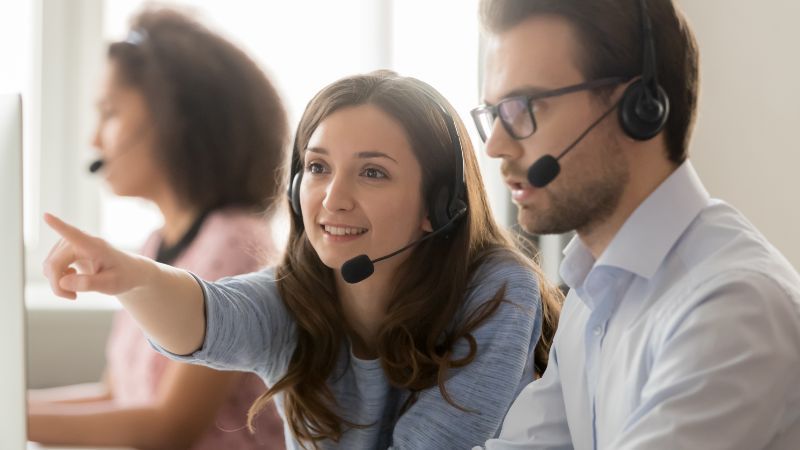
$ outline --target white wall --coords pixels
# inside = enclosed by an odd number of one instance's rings
[[[800,127],[800,53],[795,49],[800,41],[800,28],[796,23],[800,13],[800,2],[793,0],[772,0],[756,2],[751,0],[679,0],[695,31],[701,53],[701,90],[699,116],[690,153],[694,162],[712,196],[724,199],[741,210],[794,265],[800,269],[800,173],[800,146],[797,132]]]

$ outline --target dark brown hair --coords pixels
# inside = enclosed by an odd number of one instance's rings
[[[616,76],[631,77],[641,75],[643,66],[641,0],[481,0],[480,9],[483,27],[491,33],[499,34],[512,28],[532,16],[551,14],[564,18],[574,27],[581,50],[576,62],[587,80]],[[647,4],[652,27],[656,54],[656,67],[658,79],[670,99],[670,113],[665,129],[665,138],[669,159],[676,164],[683,162],[687,156],[689,142],[696,115],[699,80],[698,70],[699,54],[695,38],[683,15],[670,0],[649,0]]]
[[[300,161],[311,134],[325,118],[341,108],[366,104],[378,106],[402,125],[423,171],[422,194],[424,198],[440,179],[451,185],[455,172],[454,147],[438,105],[444,106],[453,118],[461,138],[468,213],[449,238],[428,240],[416,246],[398,271],[386,320],[378,336],[377,351],[383,370],[392,386],[410,391],[412,395],[404,410],[421,390],[438,387],[445,399],[458,408],[458,399],[452,399],[444,387],[450,369],[467,365],[474,359],[478,346],[470,333],[491,316],[504,301],[505,287],[461,320],[454,319],[461,313],[469,283],[477,268],[492,258],[511,258],[528,267],[537,276],[543,305],[543,333],[535,352],[536,366],[543,371],[563,298],[558,290],[548,282],[537,267],[517,250],[504,230],[496,224],[489,207],[473,148],[463,124],[447,101],[430,86],[416,79],[398,76],[392,72],[382,71],[342,79],[326,87],[311,100],[299,124],[294,149]],[[314,445],[321,439],[339,440],[343,432],[342,426],[366,426],[345,422],[335,409],[335,398],[326,383],[335,367],[348,332],[337,296],[333,271],[322,263],[309,242],[298,217],[293,215],[291,232],[284,261],[277,270],[278,290],[298,326],[297,345],[286,374],[251,407],[251,418],[277,393],[284,392],[285,418],[296,438]],[[461,359],[452,354],[455,343],[462,339],[469,343],[470,352]]]
[[[276,90],[256,63],[233,44],[177,11],[166,9],[148,9],[133,18],[128,39],[109,45],[108,59],[115,64],[121,82],[140,91],[144,98],[155,128],[157,157],[166,169],[169,180],[182,202],[203,210],[235,205],[262,211],[272,205],[283,192],[283,169],[289,134],[286,114]]]

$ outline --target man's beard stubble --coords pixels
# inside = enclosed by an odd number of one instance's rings
[[[597,152],[599,157],[595,159],[594,168],[580,163],[568,166],[549,186],[541,191],[548,197],[549,207],[545,210],[537,209],[533,206],[519,205],[518,220],[521,226],[528,232],[534,234],[560,234],[575,230],[584,233],[590,233],[592,229],[610,217],[616,209],[630,178],[630,174],[621,148],[615,138],[608,133],[598,144],[601,148],[585,148],[584,152]]]

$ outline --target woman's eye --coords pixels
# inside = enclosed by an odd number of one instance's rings
[[[306,167],[307,172],[311,173],[312,174],[320,174],[324,173],[324,166],[316,162],[310,162]]]
[[[379,169],[375,168],[365,168],[362,172],[362,176],[369,178],[379,179],[383,179],[388,178],[388,177],[385,172]]]

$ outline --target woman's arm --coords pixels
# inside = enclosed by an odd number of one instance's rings
[[[183,362],[200,363],[213,368],[254,372],[260,375],[267,382],[273,382],[285,372],[295,348],[296,336],[296,326],[279,294],[272,268],[262,271],[228,278],[215,282],[199,281],[205,297],[207,320],[205,340],[198,351],[188,356],[175,355],[156,345],[156,349],[170,358]]]
[[[34,389],[29,389],[27,393],[29,409],[35,405],[41,405],[49,403],[87,403],[107,401],[113,399],[113,394],[110,387],[109,373],[106,368],[99,382],[93,382],[48,388]]]
[[[52,403],[69,403],[73,404],[98,402],[107,401],[112,399],[111,393],[105,383],[101,382],[95,382],[49,388],[28,390],[28,405],[40,405]]]
[[[45,214],[45,222],[63,238],[52,249],[44,264],[44,272],[54,293],[65,298],[75,299],[78,292],[94,291],[117,296],[123,305],[151,338],[170,352],[183,355],[192,353],[202,345],[205,331],[205,317],[202,292],[195,278],[188,272],[155,262],[147,258],[127,253],[116,249],[103,240],[89,235],[51,215]]]
[[[242,374],[235,372],[220,372],[203,367],[170,362],[160,385],[156,402],[138,407],[122,407],[111,401],[102,401],[78,404],[45,404],[31,405],[28,418],[29,439],[46,444],[55,445],[109,446],[126,446],[144,449],[179,449],[189,447],[213,422],[218,410],[227,398]]]
[[[77,292],[94,291],[117,296],[125,308],[148,336],[159,351],[184,362],[199,363],[215,368],[256,372],[267,378],[284,370],[294,350],[295,328],[294,323],[280,297],[271,270],[229,278],[214,284],[197,279],[188,272],[157,263],[147,258],[119,251],[101,239],[90,236],[50,215],[45,215],[46,222],[64,238],[53,249],[44,264],[44,272],[55,294],[74,300]]]

